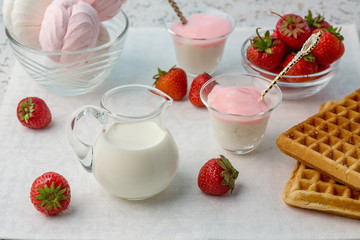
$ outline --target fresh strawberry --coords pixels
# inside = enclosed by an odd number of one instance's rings
[[[329,65],[318,65],[318,72],[319,72],[323,71],[329,68],[331,66]]]
[[[327,28],[331,26],[327,21],[326,22],[324,16],[319,14],[318,16],[314,17],[313,18],[311,10],[308,10],[308,15],[304,17],[307,24],[308,24],[311,30],[312,31],[318,28]]]
[[[317,29],[312,32],[317,34],[318,30],[324,32],[320,38],[319,42],[312,51],[312,53],[316,58],[319,64],[324,65],[328,65],[334,62],[340,58],[344,53],[345,49],[343,42],[342,42],[344,38],[343,37],[340,33],[340,29],[330,26],[329,28],[325,29]]]
[[[203,85],[204,84],[213,77],[206,73],[198,75],[194,80],[193,80],[190,88],[189,97],[191,103],[196,106],[201,107],[205,106],[201,100],[200,97],[200,90]]]
[[[267,72],[263,71],[260,72],[260,73],[262,76],[271,80],[273,80],[283,69],[282,65],[280,65],[280,66],[276,68],[271,70],[267,70]],[[269,72],[273,74],[266,73]],[[282,81],[282,79],[279,80]]]
[[[51,118],[51,113],[48,107],[45,102],[41,99],[37,97],[26,97],[19,102],[17,108],[17,117],[22,125],[32,129],[38,129],[43,128],[50,124],[52,117]]]
[[[68,181],[61,175],[57,173],[53,172],[47,172],[35,179],[31,187],[30,196],[31,201],[36,209],[42,213],[46,215],[54,215],[59,213],[67,209],[70,203],[71,196],[70,187]]]
[[[257,27],[256,32],[257,36],[251,39],[251,45],[247,49],[247,57],[250,62],[256,66],[266,70],[271,70],[276,68],[281,65],[282,60],[287,50],[284,44],[281,40],[276,37],[271,37],[268,30],[262,37],[259,33]]]
[[[302,17],[298,15],[294,14],[286,14],[282,16],[276,13],[272,12],[280,17],[276,25],[275,31],[277,35],[277,37],[281,39],[291,50],[300,50],[305,41],[310,37],[311,33],[311,29]]]
[[[277,40],[281,41],[285,48],[285,55],[290,52],[291,52],[291,51],[285,43],[277,37],[277,33],[274,31],[270,34],[270,38],[271,37],[275,39],[279,39]]]
[[[232,165],[228,159],[222,155],[220,155],[220,158],[215,158],[211,159],[205,163],[202,167],[199,172],[198,179],[198,185],[200,189],[206,193],[213,195],[223,195],[230,190],[232,192],[235,187],[235,181],[238,176],[238,172]]]
[[[153,85],[158,89],[169,95],[173,100],[178,101],[179,101],[186,95],[187,91],[187,76],[184,70],[180,68],[176,68],[174,65],[168,72],[164,71],[159,68],[158,69],[158,73],[152,78],[156,80],[155,81]]]
[[[304,77],[296,78],[287,78],[288,83],[289,82],[304,82],[312,80],[314,80],[310,77],[306,77],[307,75],[312,74],[318,72],[318,65],[316,59],[312,54],[308,54],[300,59],[297,63],[295,63],[292,67],[286,74],[287,75],[293,75],[302,76]],[[291,62],[295,55],[294,53],[289,53],[285,58],[283,62],[283,69],[287,66],[289,62]]]

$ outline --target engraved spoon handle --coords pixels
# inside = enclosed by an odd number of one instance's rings
[[[309,54],[315,47],[318,43],[322,34],[322,31],[319,31],[319,32],[312,34],[306,41],[303,45],[301,49],[295,56],[292,60],[292,61],[288,63],[286,67],[278,74],[270,84],[262,93],[260,98],[260,102],[264,97],[271,89],[288,71],[303,57]]]

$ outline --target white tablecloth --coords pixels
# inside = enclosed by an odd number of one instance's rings
[[[316,112],[321,103],[331,99],[340,99],[360,87],[360,52],[358,36],[354,25],[347,25],[341,30],[345,37],[346,52],[341,62],[340,71],[328,86],[319,93],[304,100],[292,101],[283,101],[279,108],[273,113],[266,135],[258,149],[248,155],[236,156],[221,149],[217,144],[212,134],[207,110],[196,108],[187,100],[176,102],[167,110],[166,124],[178,145],[180,155],[178,172],[172,184],[165,191],[150,199],[142,201],[129,201],[116,198],[105,191],[96,181],[92,174],[85,171],[80,165],[65,138],[64,129],[66,121],[75,109],[86,104],[99,104],[100,96],[108,89],[120,84],[133,83],[142,83],[151,85],[157,68],[167,69],[176,64],[171,40],[163,28],[134,28],[130,30],[125,49],[109,79],[96,91],[86,95],[73,97],[58,96],[46,91],[29,77],[18,64],[14,66],[9,86],[0,110],[0,238],[43,239],[237,239],[245,238],[264,239],[326,238],[331,239],[359,238],[360,234],[359,221],[323,213],[290,207],[281,200],[282,191],[295,165],[295,160],[281,153],[276,146],[275,141],[282,132]],[[30,201],[29,196],[30,187],[34,179],[47,171],[55,171],[65,176],[71,184],[72,197],[69,210],[55,217],[46,217],[35,210]],[[217,156],[222,153],[229,158],[240,173],[235,192],[221,197],[214,197],[202,193],[197,186],[197,177],[200,167],[209,159]],[[19,100],[26,96],[37,96],[42,98],[48,103],[53,115],[53,121],[48,128],[36,131],[23,127],[16,118],[16,106]],[[223,60],[216,74],[242,71],[240,48],[243,40],[256,30],[239,28],[232,33],[227,44]]]

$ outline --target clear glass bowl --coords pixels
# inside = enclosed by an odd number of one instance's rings
[[[336,74],[338,72],[340,60],[337,60],[326,69],[320,72],[314,74],[298,76],[292,75],[285,75],[277,84],[282,91],[283,95],[283,99],[289,100],[293,100],[306,98],[313,95],[317,93],[325,87]],[[241,47],[242,61],[243,66],[248,73],[256,74],[261,75],[266,78],[272,80],[276,77],[278,73],[267,71],[258,67],[254,65],[247,59],[246,52],[247,49],[250,45],[250,40],[256,36],[248,37]],[[307,80],[302,81],[301,78],[307,78]]]
[[[102,22],[102,27],[107,31],[109,40],[106,43],[93,48],[79,51],[69,52],[60,52],[62,53],[44,51],[40,49],[31,48],[26,46],[14,39],[7,28],[5,30],[11,47],[17,59],[31,77],[38,83],[53,93],[60,95],[79,95],[87,93],[93,90],[103,82],[109,75],[118,58],[123,50],[129,26],[129,22],[127,17],[124,12],[120,11],[115,17],[107,21]],[[71,59],[65,63],[59,62],[59,58]]]

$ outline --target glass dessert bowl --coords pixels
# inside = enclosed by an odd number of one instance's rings
[[[194,77],[205,72],[209,74],[213,74],[221,62],[225,46],[228,38],[234,29],[235,25],[234,19],[229,15],[219,10],[210,8],[196,8],[194,9],[184,9],[182,12],[189,22],[185,25],[183,25],[175,13],[171,14],[164,19],[164,24],[165,28],[172,38],[176,57],[178,65],[185,70],[188,75]]]
[[[68,52],[51,52],[26,46],[14,38],[11,34],[9,30],[5,28],[6,35],[18,62],[23,66],[25,70],[36,82],[55,94],[62,95],[79,95],[87,93],[93,90],[98,86],[109,76],[123,49],[129,27],[129,22],[125,13],[121,10],[116,16],[109,20],[102,22],[97,46],[93,48],[78,51]],[[67,59],[65,62],[58,59]]]
[[[220,146],[226,150],[236,154],[246,154],[256,149],[259,145],[264,137],[271,113],[279,106],[282,101],[282,91],[275,85],[260,102],[261,92],[269,86],[270,80],[258,75],[243,73],[226,73],[228,74],[217,75],[205,83],[200,90],[200,98],[209,111],[210,119],[215,138]]]
[[[311,96],[317,93],[325,87],[336,74],[338,72],[340,59],[335,62],[331,64],[328,68],[322,70],[316,73],[307,75],[286,75],[278,81],[277,85],[279,86],[282,92],[284,100],[293,100],[306,98]],[[279,73],[268,71],[256,66],[249,61],[246,54],[246,50],[250,45],[250,40],[256,36],[251,36],[245,40],[241,48],[242,59],[242,63],[245,70],[250,73],[260,75],[272,81]]]

